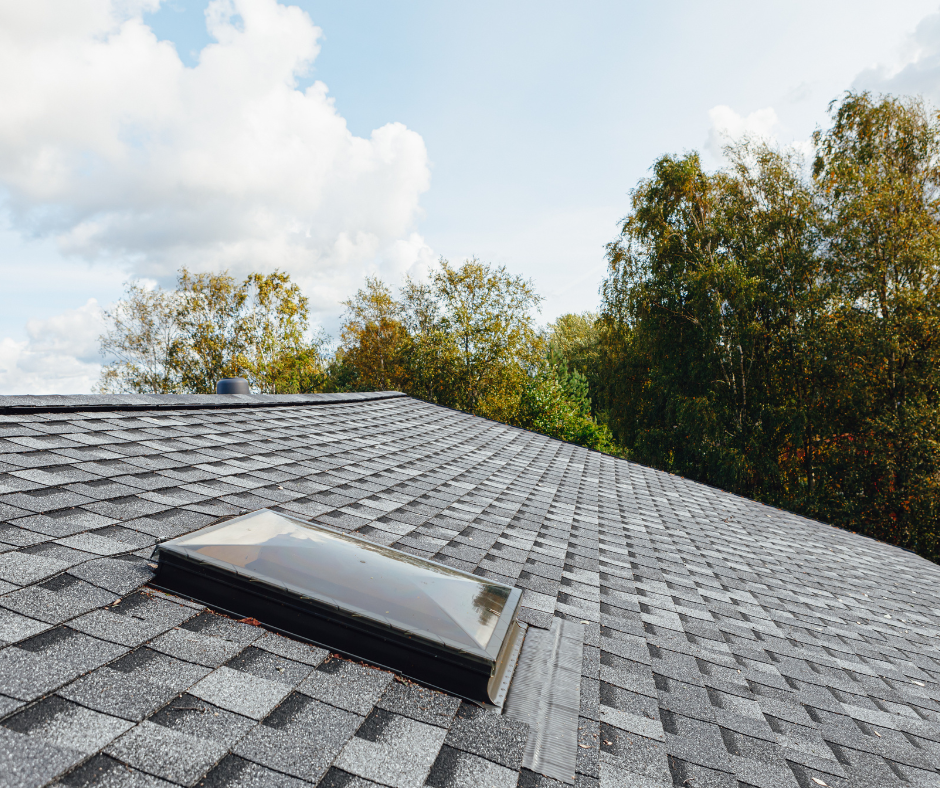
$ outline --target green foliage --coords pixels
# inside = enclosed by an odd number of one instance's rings
[[[100,337],[100,347],[103,354],[114,356],[116,360],[104,367],[98,387],[101,392],[131,392],[165,394],[183,391],[177,361],[183,342],[177,315],[177,299],[175,293],[148,289],[136,283],[126,285],[126,297],[105,314],[109,327],[107,333]]]
[[[372,278],[346,305],[341,344],[331,373],[338,387],[346,386],[364,389],[394,388],[430,401],[603,450],[613,450],[609,432],[592,419],[585,378],[575,371],[559,377],[547,360],[545,338],[537,331],[533,315],[541,299],[528,281],[473,259],[456,268],[443,259],[425,284],[408,280],[397,299],[382,281]]]
[[[343,375],[345,379],[342,385],[351,386],[353,382],[362,390],[398,390],[404,386],[406,373],[402,365],[403,346],[408,336],[402,321],[402,308],[384,282],[374,277],[366,278],[366,287],[358,291],[355,297],[344,302],[346,306],[339,353],[340,365],[334,368],[333,376]]]
[[[816,133],[812,176],[799,158],[750,141],[728,149],[730,165],[718,173],[704,173],[696,154],[661,158],[636,190],[619,238],[608,246],[609,274],[602,288],[602,311],[589,352],[578,350],[576,364],[586,365],[596,411],[637,460],[889,540],[937,559],[940,415],[937,399],[940,369],[940,231],[938,157],[940,134],[935,121],[918,101],[850,94],[832,106],[833,127]]]
[[[247,378],[253,391],[265,393],[290,393],[320,389],[326,382],[321,349],[325,340],[320,334],[308,339],[308,301],[286,274],[275,272],[268,275],[252,274],[240,283],[227,274],[194,274],[182,269],[175,290],[148,289],[134,282],[127,285],[124,297],[106,317],[110,326],[100,341],[102,351],[117,358],[104,367],[98,389],[107,392],[170,393],[213,393],[218,379],[239,375]]]
[[[428,365],[434,376],[429,381],[425,375],[425,390],[444,405],[502,421],[510,421],[527,377],[542,361],[544,351],[532,315],[541,301],[530,282],[507,273],[504,267],[493,268],[473,258],[456,269],[444,261],[433,271],[428,286],[409,282],[404,290],[404,305],[409,314],[408,322],[414,329],[409,357]]]
[[[548,369],[527,380],[516,412],[511,422],[517,426],[606,453],[621,454],[620,449],[614,443],[609,429],[592,418],[588,402],[578,395],[585,394],[583,390],[573,396],[563,383]]]
[[[586,312],[582,314],[564,314],[548,326],[547,341],[549,362],[556,371],[556,375],[570,396],[592,410],[596,393],[601,382],[597,378],[600,326],[597,314],[592,312]]]
[[[817,153],[812,172],[823,204],[822,226],[827,240],[824,261],[839,300],[830,317],[831,349],[840,376],[828,399],[826,413],[833,427],[826,459],[840,473],[839,485],[814,505],[834,509],[861,530],[937,558],[940,446],[938,399],[940,388],[940,129],[935,116],[918,101],[853,94],[832,109],[833,128],[815,135]]]

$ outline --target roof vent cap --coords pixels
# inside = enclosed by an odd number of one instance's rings
[[[246,395],[250,393],[248,381],[242,377],[223,378],[218,382],[216,388],[216,394],[244,394]]]

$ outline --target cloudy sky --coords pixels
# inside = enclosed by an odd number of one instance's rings
[[[541,318],[593,308],[604,269],[603,248],[627,209],[630,191],[661,153],[700,150],[709,166],[719,167],[722,138],[752,132],[797,145],[826,121],[826,104],[848,88],[921,93],[940,105],[940,6],[919,0],[644,2],[479,2],[244,0],[0,0],[0,394],[89,392],[98,375],[101,314],[133,277],[171,285],[175,270],[286,270],[305,287],[322,325],[335,333],[342,301],[372,272],[394,282],[421,273],[441,255],[455,262],[473,255],[531,277],[547,298]]]

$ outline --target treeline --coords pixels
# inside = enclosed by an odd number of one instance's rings
[[[179,272],[176,290],[153,289],[132,281],[126,287],[125,296],[105,317],[109,329],[99,340],[102,354],[115,359],[103,367],[98,391],[173,394],[214,392],[217,381],[225,377],[245,375],[256,391],[273,393],[317,390],[322,384],[324,335],[309,331],[309,302],[286,273],[250,274],[242,283],[227,274],[192,274],[184,269]]]
[[[832,126],[815,134],[810,162],[751,140],[728,148],[729,167],[717,173],[705,173],[696,154],[662,157],[636,189],[619,238],[607,247],[609,269],[598,319],[567,318],[566,359],[588,379],[595,412],[635,460],[860,532],[939,560],[940,506],[940,139],[936,115],[918,100],[850,94],[830,107]]]
[[[226,275],[193,275],[183,271],[173,292],[132,286],[113,312],[101,347],[117,360],[104,369],[100,388],[107,391],[210,392],[219,378],[240,373],[261,393],[391,389],[622,456],[882,539],[940,560],[940,177],[940,131],[936,115],[917,99],[850,93],[830,107],[831,125],[815,134],[809,159],[750,139],[728,147],[726,169],[706,173],[696,154],[662,157],[635,190],[619,237],[606,247],[609,267],[597,313],[563,316],[543,330],[534,321],[540,298],[530,282],[473,259],[455,267],[442,260],[426,282],[407,281],[397,293],[375,278],[347,302],[338,344],[308,330],[309,303],[285,274],[253,275],[241,283]]]
[[[104,392],[213,393],[218,379],[235,376],[247,377],[253,392],[276,393],[399,390],[420,398],[603,451],[616,452],[609,430],[593,418],[586,379],[549,353],[549,335],[536,325],[535,315],[541,299],[529,281],[473,259],[455,268],[442,259],[425,283],[408,280],[396,295],[382,281],[371,277],[346,305],[339,343],[334,349],[323,332],[309,332],[309,301],[285,273],[253,274],[240,283],[228,274],[193,274],[183,269],[173,291],[130,283],[123,298],[107,316],[109,329],[101,339],[102,352],[115,359],[104,367],[98,389]]]

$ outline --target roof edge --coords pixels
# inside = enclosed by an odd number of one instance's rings
[[[97,395],[0,395],[0,415],[71,412],[158,410],[180,410],[258,408],[351,403],[406,397],[408,395],[395,391],[375,392],[323,393],[276,395],[266,394],[234,395],[113,394]]]

